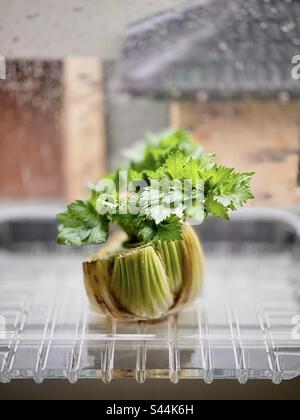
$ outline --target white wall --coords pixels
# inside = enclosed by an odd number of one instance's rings
[[[128,23],[156,13],[160,11],[182,3],[183,0],[44,0],[0,0],[0,53],[7,58],[60,58],[70,55],[97,55],[102,58],[111,58],[116,55],[120,39]]]

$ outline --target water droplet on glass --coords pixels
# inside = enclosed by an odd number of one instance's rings
[[[300,39],[298,38],[294,38],[292,41],[294,45],[299,46],[300,46]]]
[[[178,89],[174,87],[172,87],[171,90],[171,95],[176,98],[180,98],[182,95],[181,91]]]
[[[289,102],[291,98],[289,93],[285,91],[281,91],[283,92],[280,92],[278,96],[278,100],[282,103],[285,104]]]
[[[237,70],[244,70],[245,68],[245,66],[243,62],[239,61],[237,61],[236,63],[235,61],[235,66]]]
[[[225,42],[220,42],[218,46],[221,51],[227,51],[229,47],[227,43]]]
[[[26,19],[28,20],[32,20],[37,18],[41,15],[38,13],[30,13],[26,15]]]
[[[286,33],[287,33],[295,29],[296,27],[296,26],[294,22],[289,22],[287,23],[286,23],[282,25],[281,26],[281,30]]]
[[[199,91],[198,93],[197,91],[196,97],[197,101],[205,103],[206,102],[209,100],[209,93],[205,91]]]
[[[83,10],[84,9],[80,6],[76,6],[72,8],[73,12],[78,13],[82,12]]]
[[[262,22],[260,25],[261,28],[265,30],[268,29],[268,24],[266,22]]]

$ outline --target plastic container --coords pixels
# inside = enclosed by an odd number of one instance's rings
[[[33,378],[38,384],[47,378],[65,378],[74,383],[81,378],[101,379],[107,384],[114,378],[131,377],[142,383],[149,378],[166,378],[175,383],[182,379],[202,379],[209,384],[215,379],[234,379],[244,384],[250,379],[267,379],[279,384],[282,380],[294,378],[300,374],[300,227],[299,218],[292,213],[268,209],[251,209],[238,213],[229,223],[211,219],[199,228],[206,254],[206,269],[205,292],[202,300],[178,316],[157,324],[138,324],[112,323],[90,311],[83,286],[81,264],[91,250],[72,251],[56,247],[53,242],[56,230],[54,220],[48,217],[49,209],[41,207],[37,209],[28,209],[12,216],[10,211],[0,214],[0,381],[5,383],[15,378]]]

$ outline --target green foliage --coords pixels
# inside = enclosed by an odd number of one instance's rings
[[[104,216],[100,216],[89,201],[84,201],[78,200],[69,205],[67,209],[64,213],[60,213],[57,217],[59,224],[58,243],[63,245],[74,246],[79,246],[95,244],[99,244],[106,241],[108,233],[108,219]]]
[[[129,159],[131,169],[137,170],[139,172],[150,170],[151,171],[155,171],[161,167],[171,153],[177,150],[181,151],[184,155],[196,157],[201,154],[201,148],[198,142],[188,133],[184,130],[169,130],[157,135],[149,135],[146,142],[139,143],[131,148],[130,153],[126,153]]]
[[[106,181],[113,181],[116,185],[115,191],[109,191],[97,186],[91,185],[91,197],[89,201],[77,201],[71,204],[65,212],[58,215],[59,228],[58,241],[61,244],[77,246],[81,245],[98,244],[107,240],[109,223],[118,224],[127,234],[130,241],[142,242],[147,243],[151,242],[181,240],[182,223],[192,219],[201,223],[209,215],[228,220],[230,211],[236,210],[254,197],[251,193],[250,184],[253,173],[239,173],[230,168],[214,164],[214,155],[202,153],[200,146],[192,137],[183,130],[162,133],[161,135],[149,137],[147,142],[131,150],[131,161],[128,167],[128,181],[134,186],[127,191],[120,191],[119,184],[119,170],[105,178]],[[144,187],[138,186],[140,181],[144,181]]]

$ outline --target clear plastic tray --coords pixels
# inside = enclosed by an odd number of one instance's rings
[[[174,384],[183,379],[202,379],[209,384],[215,379],[235,379],[244,384],[250,379],[270,379],[276,384],[300,375],[300,336],[294,323],[300,323],[300,275],[299,249],[300,227],[299,219],[292,213],[268,209],[255,209],[239,212],[230,223],[209,220],[200,229],[206,253],[206,269],[205,292],[203,299],[178,316],[157,324],[139,324],[111,323],[90,311],[82,281],[81,262],[90,250],[70,251],[54,246],[55,224],[48,216],[49,210],[38,208],[38,219],[31,210],[8,217],[0,214],[0,381],[6,383],[15,378],[33,378],[38,384],[47,378],[65,378],[74,383],[81,378],[101,379],[107,384],[114,378],[134,378],[141,383],[150,378],[169,378]]]

